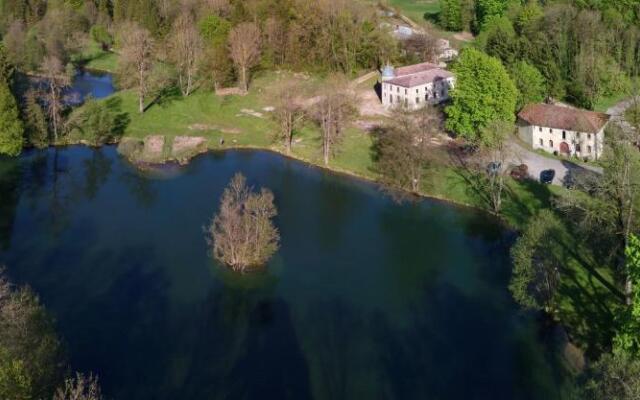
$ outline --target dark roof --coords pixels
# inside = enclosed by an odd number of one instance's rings
[[[608,114],[583,110],[574,108],[544,104],[529,104],[522,109],[518,115],[519,118],[532,125],[560,129],[591,133],[597,133],[606,125],[610,118]]]
[[[391,79],[385,82],[391,84],[407,88],[411,88],[417,86],[442,79],[453,77],[453,74],[450,72],[436,67],[435,69],[426,70],[426,71],[409,75],[401,76]]]

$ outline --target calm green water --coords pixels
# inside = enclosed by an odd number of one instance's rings
[[[433,201],[397,206],[372,185],[321,171],[267,152],[235,151],[203,155],[183,169],[174,168],[142,175],[120,159],[113,147],[100,150],[74,147],[28,153],[16,161],[0,161],[0,263],[6,264],[12,279],[33,286],[55,318],[67,345],[72,369],[97,372],[108,395],[115,399],[547,399],[559,398],[559,369],[541,343],[532,318],[518,311],[506,289],[509,275],[508,247],[513,238],[493,221],[474,212]],[[222,189],[237,170],[245,174],[250,184],[272,188],[280,212],[276,222],[282,234],[282,247],[264,273],[237,276],[216,265],[209,255],[203,229],[217,208]]]

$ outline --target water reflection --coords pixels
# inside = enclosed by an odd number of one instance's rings
[[[369,184],[326,173],[266,152],[232,152],[201,155],[186,168],[141,173],[124,162],[112,147],[94,149],[74,147],[30,152],[13,164],[0,164],[0,236],[5,250],[0,251],[0,263],[7,263],[12,279],[32,285],[52,312],[69,347],[73,369],[97,372],[110,399],[318,398],[399,398],[556,399],[563,382],[561,368],[540,343],[531,317],[518,311],[506,288],[509,271],[507,245],[511,237],[494,222],[467,210],[429,201],[397,205]],[[275,222],[282,232],[282,247],[264,272],[241,276],[229,272],[211,259],[202,229],[219,205],[219,197],[232,175],[240,169],[253,185],[272,188],[280,212]]]

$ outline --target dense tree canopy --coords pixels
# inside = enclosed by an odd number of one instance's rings
[[[24,131],[15,99],[9,88],[7,82],[0,82],[0,154],[15,156],[21,153],[23,142],[23,137]]]
[[[456,85],[451,94],[452,104],[445,109],[448,117],[446,124],[447,129],[468,139],[474,140],[479,137],[481,129],[490,122],[497,121],[513,122],[515,118],[514,114],[518,95],[517,89],[506,70],[499,60],[474,49],[467,49],[461,55],[454,67],[456,78]]]

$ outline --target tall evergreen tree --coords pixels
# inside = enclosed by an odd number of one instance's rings
[[[15,156],[19,155],[22,149],[23,141],[23,135],[24,131],[22,123],[19,118],[18,108],[14,97],[5,81],[0,84],[0,154]]]

